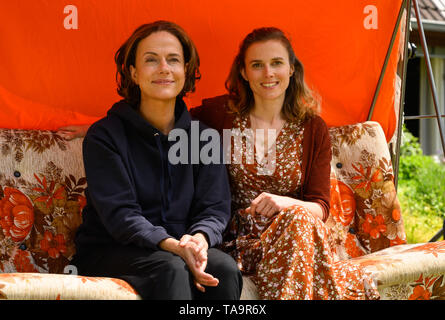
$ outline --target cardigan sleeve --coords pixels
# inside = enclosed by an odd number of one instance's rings
[[[201,121],[205,124],[211,128],[215,129],[221,134],[229,117],[226,106],[228,101],[228,95],[222,95],[202,100],[202,105],[192,108],[189,111],[192,117]]]
[[[304,133],[303,153],[305,153],[303,166],[305,167],[304,181],[302,191],[302,200],[307,201],[315,202],[321,205],[323,212],[323,221],[326,221],[329,215],[330,203],[330,177],[332,152],[331,147],[331,143],[328,128],[326,124],[322,118],[317,116],[309,121]]]

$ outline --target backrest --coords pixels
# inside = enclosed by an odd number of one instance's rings
[[[76,231],[81,222],[81,210],[85,204],[84,192],[86,185],[81,148],[82,140],[65,141],[58,135],[49,131],[15,130],[0,129],[0,138],[0,268],[0,272],[41,272],[62,273],[75,251],[73,239]]]
[[[84,191],[86,187],[86,182],[82,158],[82,139],[66,141],[54,132],[43,131],[0,129],[0,272],[38,272],[63,273],[75,252],[74,235],[81,222],[81,211],[85,203]],[[337,244],[337,254],[343,259],[361,255],[405,242],[405,235],[393,181],[393,175],[389,153],[383,132],[378,123],[372,122],[330,129],[333,152],[331,182],[331,214],[326,224],[330,228],[333,239]]]
[[[394,182],[394,175],[389,151],[384,133],[379,123],[370,121],[362,123],[338,127],[329,128],[333,154],[331,164],[331,210],[326,225],[330,228],[333,239],[337,245],[337,254],[342,260],[374,252],[395,245],[406,243],[406,237],[401,212],[400,204],[397,197]]]

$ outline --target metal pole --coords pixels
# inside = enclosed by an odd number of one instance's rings
[[[423,27],[421,18],[419,13],[419,9],[417,0],[411,0],[413,1],[418,27],[421,43],[424,53],[428,73],[428,77],[431,91],[432,91],[434,105],[437,117],[437,121],[441,140],[442,145],[442,149],[445,156],[445,142],[442,125],[441,119],[441,114],[439,109],[436,88],[431,65],[429,53],[426,41]]]
[[[441,228],[428,242],[434,242],[440,239],[440,237],[444,234],[445,224],[445,218],[443,224],[442,230]],[[445,237],[444,238],[445,240]]]
[[[427,119],[437,118],[437,116],[435,115],[420,115],[418,116],[405,116],[404,119],[405,121],[410,120]],[[440,117],[445,118],[445,115],[441,115]]]
[[[384,77],[386,70],[391,54],[392,50],[396,37],[400,23],[403,13],[403,7],[407,0],[404,0],[404,1],[400,9],[396,24],[394,29],[393,32],[388,50],[385,58],[384,63],[379,79],[372,103],[368,114],[367,121],[370,121],[372,117],[373,113],[377,100]]]
[[[411,4],[411,1],[405,1],[401,9],[406,8],[405,34],[404,45],[403,63],[402,84],[400,99],[398,119],[397,135],[396,146],[396,153],[395,158],[393,162],[394,176],[394,183],[397,191],[398,185],[398,176],[400,155],[402,127],[404,122],[404,111],[406,80],[406,75],[408,56],[408,45],[410,33]]]
[[[402,9],[406,9],[405,32],[404,46],[403,63],[402,80],[399,109],[398,120],[397,132],[396,145],[396,150],[395,159],[393,159],[394,176],[394,180],[396,191],[398,187],[398,180],[399,162],[400,156],[401,138],[402,128],[404,120],[404,116],[403,114],[405,99],[404,101],[406,82],[406,75],[408,56],[408,45],[410,30],[409,26],[411,14],[411,1],[408,1],[402,5]]]
[[[422,21],[419,12],[419,8],[417,0],[411,0],[413,1],[418,27],[421,43],[424,52],[427,69],[428,73],[427,72],[431,91],[433,96],[433,100],[436,113],[436,117],[442,145],[442,149],[445,156],[445,143],[442,125],[441,120],[441,114],[438,105],[438,101],[435,82],[434,79],[431,65],[429,53],[424,32]],[[431,242],[439,239],[441,233],[445,238],[445,218],[443,228],[429,241]]]

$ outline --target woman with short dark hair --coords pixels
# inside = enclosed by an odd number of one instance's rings
[[[88,130],[83,143],[84,164],[88,186],[86,193],[87,203],[83,212],[83,222],[76,236],[76,254],[72,262],[82,275],[115,277],[128,281],[143,299],[239,299],[242,287],[242,277],[233,259],[215,247],[222,242],[222,234],[227,225],[230,215],[230,193],[226,169],[222,163],[202,164],[185,163],[173,165],[168,158],[170,146],[174,143],[168,139],[168,133],[174,129],[183,130],[190,138],[191,118],[182,97],[195,89],[195,82],[199,77],[199,58],[195,46],[182,28],[172,22],[159,21],[139,27],[119,49],[116,54],[118,92],[124,99],[116,104],[108,111],[107,116],[93,124]],[[185,146],[190,149],[191,138]]]

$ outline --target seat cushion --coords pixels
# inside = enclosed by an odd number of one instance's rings
[[[12,300],[109,300],[137,300],[141,297],[124,281],[119,279],[100,277],[88,277],[73,275],[47,274],[31,273],[5,273],[0,275],[0,298]]]
[[[370,254],[360,257],[348,260],[348,263],[352,263],[360,265],[365,271],[371,275],[377,285],[382,299],[434,299],[441,300],[445,299],[445,283],[444,279],[445,271],[445,240],[440,242],[413,244],[405,244],[392,247]]]

